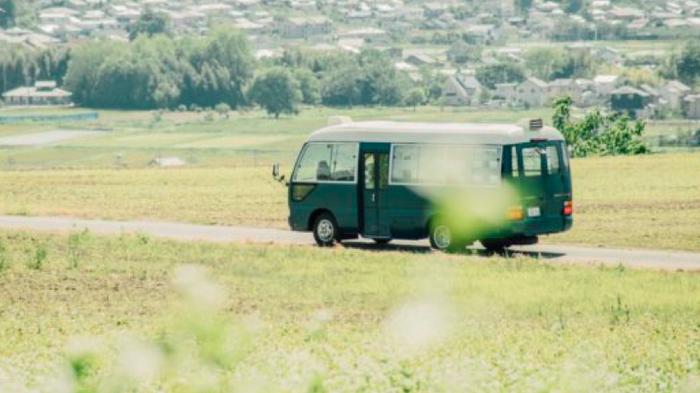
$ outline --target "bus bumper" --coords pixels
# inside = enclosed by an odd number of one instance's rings
[[[511,223],[511,225],[503,231],[493,236],[495,238],[529,237],[559,233],[565,232],[571,229],[573,225],[573,218],[570,216],[557,216],[555,217],[548,217],[536,219],[527,219],[522,221]]]

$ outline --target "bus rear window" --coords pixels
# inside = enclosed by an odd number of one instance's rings
[[[521,149],[523,161],[523,167],[524,175],[529,177],[542,176],[542,164],[541,159],[540,148],[534,147],[526,148]]]
[[[547,166],[549,174],[558,174],[560,171],[560,167],[559,150],[558,146],[554,145],[549,145],[546,150],[547,154]]]

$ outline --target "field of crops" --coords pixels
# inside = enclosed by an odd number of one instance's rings
[[[116,219],[149,219],[214,224],[246,225],[285,228],[287,214],[286,189],[271,179],[269,168],[236,168],[55,170],[33,171],[0,171],[0,210],[1,214]],[[601,246],[700,250],[700,153],[676,153],[631,157],[612,157],[577,159],[572,161],[574,181],[575,225],[571,232],[546,238],[546,242],[573,243]]]
[[[537,392],[548,391],[693,392],[700,388],[700,280],[697,275],[586,267],[551,266],[529,259],[487,259],[465,256],[296,247],[194,244],[158,241],[144,236],[98,237],[89,233],[49,236],[4,231],[0,235],[0,391],[24,392],[19,386],[50,391],[76,382],[84,392],[146,391],[213,392],[223,391],[296,392],[382,391],[387,392]]]

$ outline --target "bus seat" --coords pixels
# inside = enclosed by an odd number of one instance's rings
[[[328,163],[326,162],[328,161],[321,161],[318,163],[317,172],[317,180],[326,181],[326,180],[330,180],[331,174],[330,168]]]

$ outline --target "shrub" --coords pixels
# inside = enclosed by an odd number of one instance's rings
[[[568,145],[573,151],[574,156],[609,155],[631,155],[648,153],[649,149],[641,138],[645,130],[645,123],[641,121],[631,121],[629,117],[617,113],[605,114],[597,109],[590,112],[580,121],[574,122],[571,118],[571,107],[573,102],[570,96],[556,100],[554,107],[553,124],[564,136]]]

